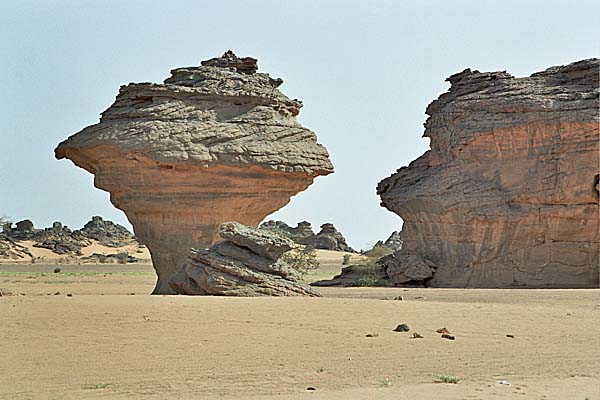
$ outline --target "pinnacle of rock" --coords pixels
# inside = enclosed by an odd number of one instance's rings
[[[268,215],[287,204],[292,196],[308,187],[316,177],[333,173],[327,150],[317,142],[315,133],[299,124],[295,118],[302,106],[301,101],[289,99],[276,88],[283,82],[257,70],[257,61],[251,57],[239,58],[229,51],[221,57],[205,61],[199,66],[174,69],[163,84],[147,83],[131,83],[121,88],[113,105],[103,112],[99,123],[87,127],[59,144],[55,151],[57,159],[67,158],[80,167],[95,175],[94,186],[111,193],[111,203],[125,212],[133,226],[137,238],[149,247],[159,279],[154,293],[172,293],[167,284],[168,277],[181,268],[191,248],[214,243],[218,238],[218,227],[223,221],[236,220],[253,227]]]

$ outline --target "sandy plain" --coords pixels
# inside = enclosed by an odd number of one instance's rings
[[[55,263],[0,264],[0,285],[15,295],[0,297],[0,399],[414,399],[600,399],[600,290],[483,290],[376,288],[320,288],[323,298],[236,298],[169,296],[150,296],[156,277],[150,264],[60,264],[61,272],[54,273]],[[334,275],[340,269],[343,254],[320,251],[321,268],[307,278],[314,281]],[[434,330],[446,326],[457,340],[444,340]],[[462,378],[458,384],[436,382],[444,375]],[[399,323],[409,324],[411,332],[393,332]],[[424,338],[412,339],[412,332],[419,332]]]

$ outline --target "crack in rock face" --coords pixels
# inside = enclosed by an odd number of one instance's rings
[[[452,88],[428,106],[424,137],[431,138],[431,150],[379,183],[377,189],[383,207],[399,215],[405,222],[400,236],[404,245],[386,265],[389,278],[397,284],[419,280],[433,287],[599,287],[599,210],[597,189],[599,172],[599,59],[590,59],[548,69],[523,78],[516,78],[505,72],[482,72],[467,70],[447,78]]]
[[[181,269],[192,247],[209,246],[218,240],[219,224],[233,220],[254,227],[267,216],[287,204],[292,196],[306,189],[316,177],[334,172],[327,150],[317,142],[315,133],[299,124],[296,118],[303,103],[288,98],[277,89],[284,82],[257,71],[257,60],[250,57],[239,58],[229,50],[223,56],[202,62],[201,66],[174,69],[163,84],[147,83],[132,83],[121,87],[115,102],[103,113],[99,123],[87,127],[60,143],[55,150],[56,159],[68,158],[75,164],[93,174],[95,186],[110,193],[111,202],[125,213],[133,226],[137,238],[149,248],[158,277],[155,294],[174,293],[167,283],[171,275]]]

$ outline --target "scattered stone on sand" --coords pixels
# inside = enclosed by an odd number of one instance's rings
[[[445,327],[438,329],[435,331],[440,334],[450,334],[451,332]]]
[[[109,263],[117,263],[121,264],[136,263],[142,260],[134,256],[130,255],[126,252],[121,252],[119,253],[102,254],[100,253],[93,253],[90,255],[85,257],[81,257],[79,261],[85,263],[102,263],[100,264]]]
[[[509,338],[515,338],[515,336],[511,334],[506,334],[506,337]]]
[[[8,296],[12,296],[15,294],[9,290],[5,288],[0,288],[0,297]]]
[[[314,391],[317,389],[314,387],[307,387],[307,389],[305,390],[310,391]]]
[[[599,185],[600,130],[598,124],[600,59],[587,59],[564,66],[552,67],[524,78],[516,78],[505,72],[481,72],[468,69],[448,77],[451,88],[428,106],[424,137],[431,138],[430,151],[379,183],[377,190],[383,206],[401,217],[404,222],[400,237],[404,244],[386,270],[396,286],[417,280],[430,287],[479,287],[486,288],[541,287],[555,288],[598,287],[600,235],[598,212],[599,202]]]
[[[56,267],[55,269],[54,267],[53,273],[60,273],[62,271],[60,267]]]
[[[414,332],[412,338],[417,339],[424,338],[423,336],[416,332]]]
[[[320,296],[311,287],[301,282],[299,273],[288,265],[280,256],[287,252],[300,246],[289,239],[275,234],[271,231],[248,227],[236,222],[226,222],[221,225],[220,234],[224,240],[207,249],[192,249],[188,260],[178,272],[171,277],[169,284],[175,293],[190,295],[257,296]]]
[[[369,333],[364,336],[370,338],[377,337],[380,335],[376,333],[372,334],[374,333]]]
[[[442,338],[450,340],[455,340],[455,336],[447,334],[442,334],[441,337]]]
[[[401,296],[397,296],[393,299],[395,300],[398,301],[402,301],[405,299]]]
[[[66,296],[68,297],[72,297],[73,296],[72,293],[67,293]]]
[[[126,213],[135,229],[136,237],[149,248],[159,278],[153,294],[174,293],[167,282],[174,273],[180,271],[188,256],[189,249],[195,246],[209,246],[219,240],[219,224],[229,220],[237,220],[246,225],[256,226],[263,219],[289,202],[290,197],[306,189],[316,177],[333,173],[333,168],[326,149],[318,143],[315,133],[299,124],[296,118],[302,106],[301,101],[289,99],[277,89],[283,80],[270,78],[268,74],[255,72],[256,62],[227,52],[223,56],[208,60],[201,66],[178,68],[162,83],[132,83],[121,88],[114,104],[103,113],[100,122],[86,128],[59,144],[55,151],[57,159],[67,158],[94,175],[96,187],[111,193],[111,202]]]
[[[400,324],[392,331],[399,332],[408,332],[410,329],[410,327],[406,324]]]

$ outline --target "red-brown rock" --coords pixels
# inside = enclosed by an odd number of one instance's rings
[[[598,202],[599,160],[599,108],[598,97],[599,59],[590,59],[559,67],[553,67],[525,78],[516,78],[504,72],[483,73],[467,70],[448,78],[451,89],[428,106],[425,136],[431,138],[431,150],[380,183],[377,189],[384,207],[398,214],[404,221],[401,237],[404,245],[387,267],[388,276],[396,284],[404,283],[418,270],[412,280],[424,279],[428,285],[442,287],[599,287],[599,206]]]

